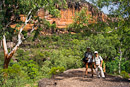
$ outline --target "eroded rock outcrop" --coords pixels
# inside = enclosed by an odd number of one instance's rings
[[[86,14],[92,17],[91,21],[90,19],[89,22],[90,23],[94,23],[98,21],[106,21],[107,19],[107,15],[100,11],[94,6],[87,2],[84,3],[80,2],[68,2],[68,8],[66,9],[61,8],[56,5],[57,7],[60,11],[60,13],[61,17],[59,18],[54,18],[50,15],[48,11],[44,11],[44,8],[42,8],[38,11],[38,15],[40,18],[44,18],[50,22],[51,23],[53,23],[55,21],[57,29],[58,28],[66,28],[68,25],[73,23],[73,18],[75,15],[75,13],[80,11],[83,7],[87,8]]]
[[[85,1],[86,2],[76,2],[68,0],[67,3],[68,8],[66,9],[63,8],[58,6],[58,4],[55,4],[56,8],[60,10],[60,13],[61,17],[59,18],[51,17],[53,16],[49,14],[49,12],[44,10],[44,8],[39,9],[38,14],[37,12],[37,16],[38,16],[43,19],[44,18],[51,23],[51,24],[55,22],[56,23],[56,27],[59,28],[66,28],[68,25],[73,23],[73,18],[75,15],[75,13],[80,11],[83,7],[86,8],[87,8],[86,14],[92,17],[92,19],[88,21],[90,22],[88,23],[96,23],[98,21],[104,21],[104,23],[107,19],[108,18],[107,15],[97,9],[96,7],[89,3]],[[33,24],[27,24],[24,29],[24,30],[28,30],[33,29],[31,28],[35,25]],[[21,14],[20,16],[20,20],[24,22],[26,19],[26,17],[25,16]],[[15,28],[17,24],[14,24],[10,26],[13,28]],[[18,30],[20,28],[19,26]]]

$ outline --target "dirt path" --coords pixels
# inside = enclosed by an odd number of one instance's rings
[[[123,78],[107,75],[106,74],[106,79],[98,78],[97,78],[95,74],[93,79],[92,77],[91,79],[90,69],[88,70],[89,72],[88,77],[85,77],[84,79],[83,73],[84,75],[85,68],[81,68],[77,69],[74,69],[68,70],[63,73],[60,75],[56,76],[55,81],[53,80],[43,79],[40,81],[39,82],[39,87],[130,87],[130,81],[122,79]]]

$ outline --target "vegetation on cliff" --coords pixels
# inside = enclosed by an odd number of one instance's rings
[[[52,34],[47,36],[40,34],[39,30],[40,31],[46,27],[48,27],[48,23],[43,24],[43,20],[36,18],[38,21],[36,24],[38,28],[36,31],[34,31],[30,37],[26,38],[29,33],[23,31],[22,33],[23,27],[20,31],[11,29],[10,23],[14,23],[18,22],[19,24],[18,26],[23,24],[23,26],[27,24],[31,18],[35,19],[34,13],[38,10],[39,7],[46,5],[51,7],[50,11],[55,12],[59,10],[52,6],[54,6],[53,0],[44,0],[47,2],[42,2],[42,0],[38,0],[30,3],[29,0],[24,1],[20,0],[20,2],[15,2],[16,0],[12,1],[8,0],[4,0],[5,2],[0,1],[0,5],[4,6],[0,10],[0,19],[1,17],[0,24],[1,22],[0,29],[1,33],[0,35],[0,39],[3,39],[3,44],[4,50],[0,49],[0,85],[4,87],[16,87],[23,86],[28,83],[32,83],[42,78],[49,78],[53,75],[63,72],[65,70],[75,68],[83,67],[82,59],[87,46],[90,46],[93,53],[96,49],[103,58],[106,64],[106,72],[112,74],[121,74],[125,78],[129,78],[130,68],[130,37],[129,39],[130,33],[130,22],[129,9],[126,7],[129,7],[129,3],[124,0],[119,2],[121,6],[125,6],[122,10],[120,6],[118,10],[122,13],[120,14],[116,10],[116,14],[112,14],[116,20],[110,20],[106,22],[100,21],[96,23],[86,25],[83,23],[87,23],[86,17],[84,11],[78,14],[76,18],[74,18],[75,21],[73,25],[70,29],[73,29],[74,34],[71,34],[72,32],[65,34]],[[17,41],[16,38],[18,34],[18,43],[15,47],[15,49],[10,48],[9,50],[6,45],[6,41],[5,37],[7,37],[7,41]],[[28,14],[27,20],[23,23],[17,20],[17,15],[22,13]],[[101,3],[96,2],[98,7],[98,4],[102,5],[101,0],[97,0]],[[23,43],[20,42],[22,37]],[[12,18],[14,14],[16,17]],[[7,50],[11,51],[9,54]],[[4,64],[4,69],[2,68]],[[19,44],[20,46],[18,50]]]

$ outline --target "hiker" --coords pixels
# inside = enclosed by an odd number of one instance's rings
[[[85,64],[86,70],[85,71],[85,75],[86,77],[88,73],[87,69],[88,71],[88,66],[90,66],[92,75],[93,78],[93,66],[94,62],[92,52],[90,51],[90,47],[87,47],[87,50],[84,55],[83,61]]]
[[[102,57],[98,55],[98,51],[93,52],[95,53],[95,59],[94,57],[95,65],[96,69],[97,77],[100,78],[100,72],[102,77],[102,78],[106,78],[105,77],[102,67],[103,61]],[[99,70],[100,70],[100,71],[99,72]]]

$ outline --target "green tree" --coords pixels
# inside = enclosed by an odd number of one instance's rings
[[[4,68],[8,68],[8,63],[9,65],[10,60],[17,49],[22,42],[22,38],[21,35],[25,26],[30,22],[34,20],[38,20],[38,23],[37,21],[36,26],[39,28],[36,30],[41,30],[40,27],[40,21],[43,21],[40,18],[35,16],[37,11],[38,11],[38,9],[42,8],[42,7],[47,10],[49,10],[51,14],[53,14],[51,13],[58,15],[56,14],[58,10],[58,9],[55,8],[54,2],[59,1],[57,0],[1,0],[0,3],[0,25],[1,23],[0,28],[1,33],[0,35],[0,39],[3,39],[2,42],[3,40],[4,55],[5,56],[4,61]],[[10,42],[14,36],[17,36],[18,37],[18,41],[15,47],[9,52],[8,51],[6,41],[6,37]],[[17,20],[19,20],[19,16],[20,14],[24,14],[26,17],[26,18],[25,22],[19,21]],[[17,24],[16,28],[17,27],[21,27],[20,28],[18,31],[17,28],[12,29],[10,25],[12,24]],[[33,25],[32,30],[34,30],[34,26]]]
[[[74,21],[72,25],[71,23],[69,26],[69,29],[73,30],[71,31],[79,32],[84,31],[88,25],[88,20],[90,20],[90,16],[86,14],[87,9],[86,8],[82,8],[81,11],[75,13],[75,16],[73,18]]]
[[[110,31],[112,32],[110,33],[117,34],[118,39],[117,37],[117,40],[120,42],[118,43],[117,43],[115,48],[117,49],[117,53],[119,58],[119,64],[118,69],[120,74],[121,70],[121,61],[123,56],[127,61],[130,57],[129,52],[130,39],[128,38],[130,35],[130,1],[128,0],[91,0],[97,7],[101,8],[105,7],[109,7],[109,6],[111,7],[109,11],[110,11],[109,16],[108,16],[110,20],[108,21],[108,25],[114,30]],[[114,9],[114,8],[116,5],[117,9]]]

